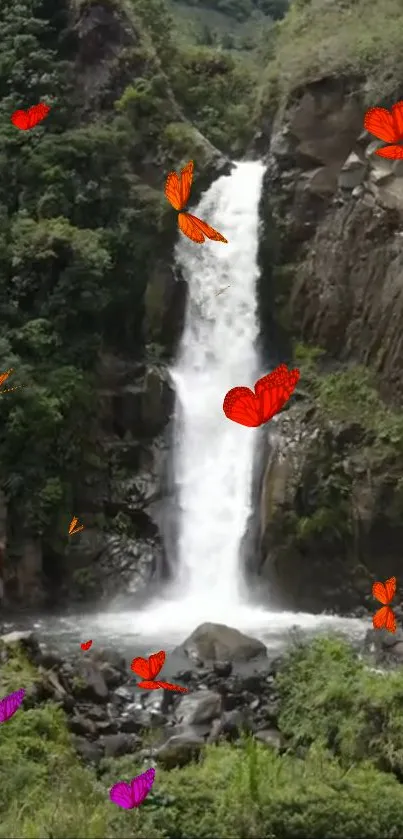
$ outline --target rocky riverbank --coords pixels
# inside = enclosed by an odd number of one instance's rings
[[[83,761],[97,766],[103,757],[117,757],[138,752],[141,758],[152,758],[167,769],[184,765],[199,755],[205,743],[215,743],[222,739],[233,741],[246,732],[253,733],[257,739],[279,748],[282,739],[276,727],[277,701],[274,680],[278,659],[270,661],[263,643],[231,628],[212,624],[204,624],[191,635],[175,653],[186,658],[186,666],[175,674],[174,681],[188,688],[189,694],[181,695],[165,690],[143,692],[136,687],[136,679],[130,668],[130,662],[114,651],[94,650],[66,659],[39,644],[33,632],[14,632],[1,636],[3,662],[15,656],[16,648],[20,648],[38,671],[27,692],[26,705],[30,708],[49,700],[59,703],[66,713],[75,748]],[[145,746],[149,731],[153,732],[153,748]]]
[[[129,662],[115,650],[93,649],[70,657],[61,657],[57,652],[38,642],[33,632],[12,632],[0,636],[1,660],[3,665],[22,656],[35,668],[28,686],[21,684],[27,691],[24,707],[35,708],[48,701],[57,702],[67,715],[67,726],[76,752],[86,764],[98,766],[103,758],[112,758],[135,754],[142,759],[151,759],[166,769],[183,766],[201,755],[205,745],[223,741],[235,742],[247,734],[280,752],[285,743],[278,727],[279,709],[279,695],[274,681],[284,657],[269,657],[263,643],[227,626],[207,623],[198,627],[172,654],[184,660],[185,666],[174,673],[173,680],[187,688],[186,696],[166,690],[144,691],[138,689]],[[374,655],[381,664],[403,661],[403,633],[392,637],[370,631],[362,648]],[[148,744],[150,731],[154,745]]]
[[[174,676],[190,693],[181,696],[167,691],[141,692],[136,687],[128,663],[117,652],[92,650],[66,659],[39,643],[32,633],[9,633],[0,637],[0,695],[25,687],[26,695],[21,709],[1,727],[0,752],[0,837],[66,839],[80,835],[86,839],[148,836],[152,839],[200,839],[213,835],[233,839],[262,836],[287,837],[315,836],[319,839],[393,837],[403,832],[403,738],[399,724],[403,674],[400,664],[403,654],[403,636],[384,638],[381,633],[369,633],[364,647],[358,650],[334,636],[302,644],[297,638],[282,658],[270,659],[263,644],[227,626],[206,624],[196,629],[176,652],[187,664]],[[156,770],[156,783],[140,810],[122,811],[109,801],[108,788],[119,780],[129,779],[152,765]],[[386,809],[377,805],[380,799],[389,801]]]

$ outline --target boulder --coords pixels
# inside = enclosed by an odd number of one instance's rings
[[[169,770],[178,767],[182,767],[194,760],[198,758],[204,745],[204,739],[189,731],[171,737],[157,750],[156,755],[157,762],[165,769]]]
[[[188,726],[201,724],[210,722],[220,716],[222,709],[222,699],[220,694],[207,690],[203,690],[189,695],[182,698],[175,711],[175,717],[178,722]]]
[[[216,661],[245,662],[260,658],[267,658],[266,646],[260,641],[244,634],[237,629],[221,624],[205,623],[197,627],[193,632],[178,649],[191,658],[195,656],[203,662],[208,661]]]

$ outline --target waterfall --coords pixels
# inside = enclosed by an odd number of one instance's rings
[[[259,367],[255,345],[259,329],[256,297],[258,237],[258,211],[264,168],[260,162],[238,163],[230,176],[220,177],[205,194],[194,212],[222,233],[228,240],[228,244],[209,242],[199,246],[180,236],[176,249],[176,261],[188,286],[188,304],[185,325],[177,362],[172,372],[177,394],[177,421],[180,426],[174,453],[175,481],[178,487],[178,524],[179,530],[177,584],[182,600],[194,608],[203,604],[205,613],[219,617],[223,610],[232,613],[234,620],[243,598],[243,577],[239,562],[240,545],[251,509],[252,465],[256,431],[227,420],[222,409],[223,398],[229,389],[238,385],[253,386]]]
[[[142,640],[149,652],[183,641],[187,634],[206,621],[225,623],[261,638],[273,649],[282,643],[289,627],[298,625],[306,632],[346,625],[346,619],[302,613],[276,612],[268,602],[265,608],[249,602],[241,564],[241,546],[252,504],[252,476],[256,430],[237,425],[224,416],[222,405],[226,392],[234,386],[244,385],[253,388],[256,379],[268,370],[261,369],[255,347],[259,328],[256,290],[259,217],[258,212],[264,169],[260,162],[244,162],[236,165],[230,176],[220,177],[202,197],[194,213],[214,227],[228,239],[228,244],[208,242],[198,245],[178,235],[175,258],[189,289],[185,325],[176,363],[171,371],[176,390],[175,437],[173,464],[177,492],[176,527],[178,534],[175,579],[157,598],[128,611],[102,611],[90,621],[86,614],[82,620],[86,627],[83,636]],[[355,621],[347,620],[350,635]],[[75,618],[74,631],[80,623]]]

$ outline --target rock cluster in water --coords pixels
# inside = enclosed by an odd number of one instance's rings
[[[265,646],[261,642],[227,626],[204,623],[175,652],[184,656],[188,665],[175,674],[175,680],[189,689],[189,694],[181,695],[162,690],[146,692],[138,689],[128,663],[118,652],[94,649],[83,655],[66,658],[39,643],[33,631],[13,632],[0,636],[1,655],[3,662],[21,647],[38,671],[38,682],[27,691],[24,707],[34,707],[48,700],[57,701],[66,712],[75,748],[84,762],[97,765],[103,757],[115,757],[135,753],[168,769],[184,765],[201,754],[204,744],[222,740],[237,741],[246,732],[275,749],[281,749],[281,737],[277,728],[278,700],[273,680],[280,660],[269,660]]]

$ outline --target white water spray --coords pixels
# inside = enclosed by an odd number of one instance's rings
[[[255,347],[258,331],[256,292],[258,239],[258,208],[264,171],[261,163],[239,163],[232,175],[219,178],[201,200],[196,213],[228,238],[228,244],[211,242],[198,246],[181,236],[176,249],[176,257],[189,290],[187,314],[178,360],[173,372],[177,392],[180,434],[174,457],[179,496],[178,586],[184,603],[202,606],[206,614],[215,615],[217,620],[225,611],[235,617],[244,598],[242,594],[243,578],[239,561],[239,549],[251,508],[252,466],[256,431],[230,422],[223,413],[222,404],[227,390],[239,385],[252,387],[258,371],[258,361]]]
[[[226,623],[262,639],[273,649],[284,642],[284,637],[291,626],[299,626],[306,634],[338,628],[361,636],[365,630],[365,622],[335,617],[287,612],[276,612],[249,604],[240,562],[240,546],[251,508],[252,471],[255,430],[236,425],[224,416],[222,405],[226,392],[234,386],[244,385],[252,388],[261,371],[255,348],[258,326],[256,293],[258,233],[258,208],[264,170],[261,163],[239,163],[231,175],[219,178],[202,198],[194,212],[226,237],[229,243],[209,242],[197,245],[179,234],[175,257],[189,288],[186,322],[177,362],[172,372],[177,392],[176,429],[177,444],[174,453],[175,478],[179,494],[178,511],[179,538],[175,581],[160,597],[147,604],[139,611],[102,612],[92,617],[74,618],[74,631],[84,623],[86,637],[146,640],[150,651],[160,648],[168,649],[205,621]]]

